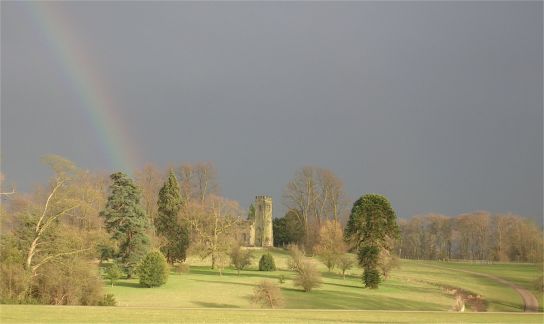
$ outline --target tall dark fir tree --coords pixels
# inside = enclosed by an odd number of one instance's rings
[[[105,220],[105,226],[107,230],[111,235],[113,239],[117,241],[119,249],[116,255],[125,269],[128,278],[131,278],[136,265],[147,252],[149,248],[149,239],[146,234],[146,231],[149,227],[149,222],[144,209],[140,204],[140,191],[130,178],[125,174],[121,172],[117,172],[110,176],[112,183],[110,186],[110,194],[104,210],[100,214]]]
[[[375,194],[367,194],[358,199],[354,204],[347,224],[345,230],[345,238],[357,252],[359,264],[363,267],[364,271],[363,276],[363,281],[366,287],[377,288],[380,281],[380,277],[378,269],[380,254],[391,252],[394,240],[398,238],[399,234],[399,229],[396,218],[396,214],[386,196]]]
[[[180,210],[183,204],[180,193],[180,188],[177,179],[173,170],[171,170],[168,178],[159,192],[158,205],[158,215],[155,221],[155,225],[157,233],[163,240],[160,249],[166,257],[168,262],[172,264],[178,261],[185,261],[186,257],[186,253],[189,243],[189,233],[187,224],[180,220],[179,215]]]

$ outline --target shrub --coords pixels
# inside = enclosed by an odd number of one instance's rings
[[[268,280],[264,280],[259,283],[254,289],[252,300],[253,303],[261,305],[261,307],[265,307],[276,308],[281,306],[285,303],[279,287]]]
[[[340,269],[342,272],[343,279],[345,279],[345,272],[350,269],[352,268],[355,263],[355,261],[350,255],[346,254],[343,254],[338,260],[338,265]]]
[[[66,260],[66,263],[54,263],[44,264],[41,268],[41,274],[32,282],[31,293],[31,297],[35,302],[44,304],[65,305],[97,305],[103,296],[103,282],[98,273],[96,267],[92,267],[87,260],[76,258]]]
[[[99,244],[97,248],[99,253],[99,257],[100,263],[101,263],[115,256],[115,251],[114,247],[110,244],[109,244],[101,243],[103,244]]]
[[[184,262],[185,263],[179,263],[175,265],[174,270],[177,273],[189,273],[190,271],[190,266],[188,263]]]
[[[238,275],[240,274],[240,270],[242,270],[251,264],[253,256],[252,255],[250,250],[243,250],[239,244],[236,244],[232,249],[230,254],[231,262],[231,263],[237,271]]]
[[[302,263],[304,259],[304,252],[296,245],[289,245],[288,249],[291,257],[288,262],[288,266],[290,270],[294,271],[298,271],[298,269]]]
[[[219,275],[222,276],[224,268],[228,265],[229,261],[229,257],[226,253],[220,252],[216,254],[215,259],[215,266],[218,270],[219,271]]]
[[[534,286],[537,291],[544,292],[544,276],[541,275],[541,276],[537,278],[534,282]]]
[[[114,263],[107,267],[106,270],[106,278],[110,280],[111,282],[112,287],[113,287],[116,281],[123,275],[123,271],[122,270],[116,262],[114,262]]]
[[[168,265],[166,259],[162,253],[158,251],[154,251],[147,254],[138,266],[137,269],[137,273],[139,277],[141,285],[145,287],[155,287],[163,285],[167,281],[168,275]]]
[[[285,277],[282,273],[282,275],[279,275],[278,279],[280,284],[286,283],[285,282]]]
[[[365,269],[364,272],[363,277],[363,281],[366,287],[374,289],[377,288],[380,282],[380,277],[379,272],[375,269]]]
[[[0,263],[0,304],[8,304],[27,303],[27,289],[31,281],[31,274],[26,271],[25,270],[21,263]]]
[[[115,299],[113,294],[105,294],[102,299],[98,302],[98,306],[116,306],[117,303]]]
[[[320,286],[322,281],[321,279],[321,275],[314,264],[309,261],[303,261],[299,266],[293,282],[295,286],[299,286],[303,288],[305,292],[310,292],[312,289]]]
[[[392,269],[396,268],[400,268],[400,259],[398,256],[394,255],[382,255],[380,258],[378,266],[385,281],[386,280],[387,280]]]
[[[346,249],[344,241],[342,228],[340,222],[327,220],[321,227],[319,233],[319,244],[315,248],[315,250],[330,272],[338,265],[338,260],[344,253]]]
[[[276,269],[274,260],[271,254],[269,253],[265,254],[263,254],[259,262],[259,271],[275,271]]]

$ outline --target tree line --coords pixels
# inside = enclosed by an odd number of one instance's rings
[[[467,213],[452,217],[438,214],[427,214],[399,220],[400,232],[400,238],[396,245],[397,252],[402,258],[415,259],[440,260],[455,259],[497,261],[504,262],[512,261],[517,262],[542,262],[543,256],[543,232],[535,223],[518,215],[510,214],[494,214],[483,211]]]
[[[243,210],[237,202],[221,196],[215,167],[209,162],[186,164],[162,170],[150,164],[134,173],[134,177],[118,172],[109,175],[83,170],[61,156],[50,155],[43,159],[54,173],[48,184],[36,187],[31,193],[8,192],[2,195],[0,253],[0,301],[6,303],[24,303],[106,305],[111,304],[112,296],[104,295],[99,265],[103,261],[114,261],[107,274],[112,282],[121,275],[128,278],[138,274],[140,278],[152,275],[141,265],[163,259],[171,265],[185,261],[187,255],[197,255],[204,259],[209,258],[211,267],[221,270],[230,263],[240,270],[247,264],[247,256],[238,249],[241,236],[239,224],[254,217],[254,209]],[[284,216],[273,220],[274,246],[300,246],[301,255],[318,256],[330,271],[336,267],[344,273],[357,262],[364,270],[363,281],[367,287],[375,288],[398,263],[398,258],[451,259],[455,258],[534,262],[542,260],[542,230],[519,216],[476,213],[450,218],[438,215],[421,216],[399,221],[389,201],[384,196],[372,194],[361,196],[351,208],[341,180],[330,170],[307,166],[297,170],[285,188],[281,201],[287,211]],[[302,276],[316,277],[310,265],[297,263],[292,268]]]

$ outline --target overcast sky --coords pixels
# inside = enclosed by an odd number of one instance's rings
[[[387,195],[401,218],[428,211],[452,215],[475,210],[518,213],[538,220],[542,219],[543,107],[542,90],[543,2],[437,2],[260,3],[256,2],[162,3],[138,2],[41,4],[63,21],[56,22],[83,44],[86,67],[106,87],[139,157],[130,163],[140,167],[148,161],[164,167],[170,163],[213,161],[219,172],[222,194],[247,206],[256,194],[273,195],[276,217],[281,216],[281,192],[297,168],[308,164],[331,169],[342,179],[352,200],[369,191]],[[30,190],[33,184],[46,182],[51,173],[39,162],[42,155],[55,152],[88,169],[114,171],[98,132],[85,113],[84,101],[67,78],[59,55],[52,47],[31,3],[1,2],[1,147],[2,173],[21,190]]]

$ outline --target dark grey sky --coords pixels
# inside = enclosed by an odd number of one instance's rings
[[[386,194],[401,217],[427,212],[453,214],[480,209],[517,214],[542,219],[543,107],[542,91],[543,3],[537,2],[445,2],[243,3],[119,2],[44,4],[63,19],[62,24],[85,46],[89,67],[104,81],[141,156],[136,165],[152,162],[160,166],[185,161],[211,160],[217,165],[223,194],[246,207],[256,194],[271,194],[276,201],[275,217],[280,215],[281,192],[295,170],[305,164],[330,168],[344,181],[351,199],[369,191]],[[2,2],[1,25],[1,132],[2,172],[23,191],[44,180],[50,175],[38,158],[47,153],[61,154],[87,169],[112,171],[100,139],[83,112],[82,101],[67,82],[58,59],[32,17],[32,4]]]

